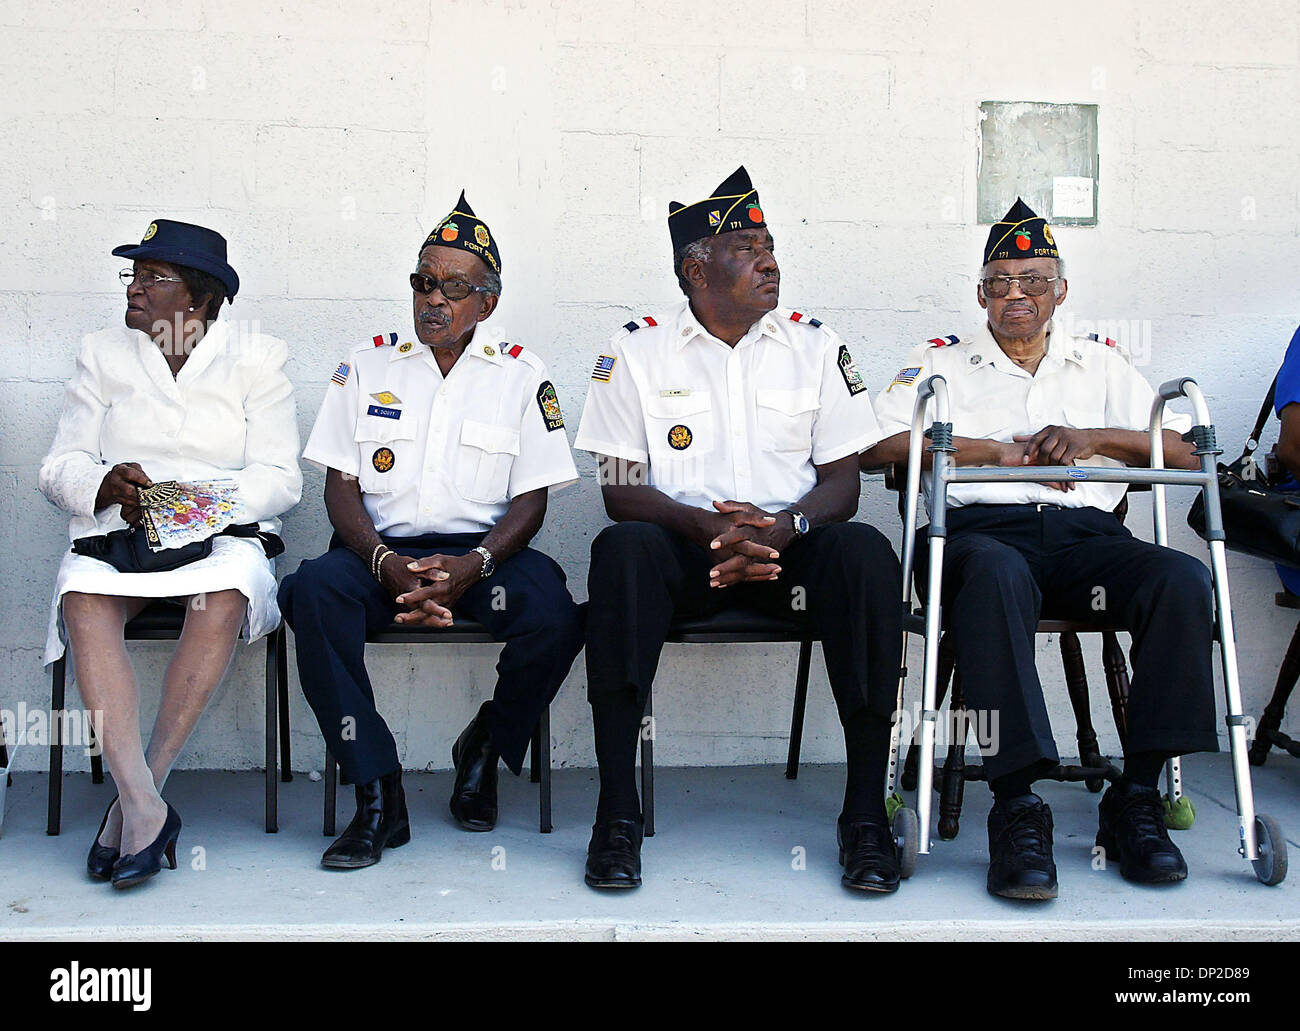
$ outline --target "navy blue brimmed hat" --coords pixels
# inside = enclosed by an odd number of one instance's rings
[[[670,201],[668,223],[674,252],[697,240],[726,232],[746,229],[763,228],[766,224],[757,193],[744,166],[740,166],[704,200],[688,205]]]
[[[472,211],[463,189],[454,210],[442,219],[421,245],[421,252],[428,246],[439,246],[464,250],[479,257],[497,274],[501,274],[501,261],[496,242],[485,223]]]
[[[1059,259],[1060,255],[1050,228],[1045,219],[1038,215],[1018,197],[1015,203],[1001,220],[992,226],[985,246],[984,263],[997,260],[1044,257]]]
[[[212,275],[222,283],[226,290],[227,300],[233,300],[241,284],[237,274],[227,261],[227,246],[225,238],[213,230],[192,224],[163,219],[158,219],[150,223],[139,244],[126,244],[114,248],[111,253],[115,256],[133,259],[153,259],[200,270]]]

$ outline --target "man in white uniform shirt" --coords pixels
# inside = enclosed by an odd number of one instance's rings
[[[809,622],[817,627],[846,740],[849,777],[838,828],[844,885],[865,891],[895,891],[899,878],[898,854],[885,815],[883,793],[901,642],[900,569],[887,539],[869,525],[851,523],[859,498],[857,454],[880,438],[868,395],[847,348],[834,333],[803,313],[777,309],[779,273],[758,197],[742,167],[702,202],[669,206],[674,268],[688,301],[659,316],[630,321],[596,360],[576,445],[598,456],[604,504],[615,524],[600,532],[592,547],[587,665],[601,791],[584,876],[596,888],[634,888],[641,883],[642,816],[633,773],[640,724],[668,627],[674,616],[700,615],[739,605]],[[751,693],[770,700],[770,683],[755,683]]]
[[[1135,539],[1114,513],[1126,486],[1073,479],[1064,484],[994,483],[950,485],[942,601],[945,630],[952,635],[967,707],[997,713],[997,743],[984,759],[995,801],[989,817],[989,892],[1005,897],[1043,900],[1057,895],[1050,808],[1030,788],[1036,777],[1059,761],[1034,662],[1034,634],[1040,615],[1087,622],[1118,618],[1132,634],[1133,681],[1128,704],[1125,774],[1101,799],[1097,842],[1125,877],[1141,884],[1180,881],[1187,867],[1165,830],[1157,780],[1167,757],[1217,749],[1211,667],[1212,603],[1208,569],[1193,557]],[[938,337],[919,349],[875,401],[885,439],[862,456],[863,469],[904,462],[917,386],[936,372],[948,381],[957,465],[1148,465],[1152,388],[1109,339],[1069,335],[1052,316],[1068,290],[1051,226],[1019,200],[989,234],[977,297],[988,316],[986,324],[969,337]],[[1187,415],[1170,415],[1163,439],[1166,466],[1191,469],[1200,465],[1181,433],[1191,428]],[[924,585],[928,553],[924,530],[918,535],[917,578]]]
[[[503,640],[496,689],[452,747],[456,778],[449,808],[465,830],[490,831],[497,820],[497,758],[518,775],[533,728],[558,690],[582,644],[582,619],[556,562],[526,546],[543,524],[549,491],[577,479],[558,400],[542,360],[481,325],[495,310],[501,291],[499,250],[486,225],[473,212],[462,194],[456,207],[425,240],[411,281],[417,342],[379,337],[336,367],[303,457],[327,470],[325,501],[335,533],[328,553],[305,563],[281,585],[280,605],[295,633],[301,683],[333,755],[356,788],[357,815],[321,860],[327,868],[350,869],[378,863],[384,849],[410,840],[397,746],[377,707],[363,660],[366,634],[392,624],[447,626],[461,613]]]

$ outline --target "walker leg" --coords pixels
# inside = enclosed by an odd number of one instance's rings
[[[919,824],[919,854],[928,854],[930,850],[930,816],[933,786],[937,707],[938,650],[941,624],[941,605],[942,571],[945,540],[943,536],[932,534],[929,539],[929,557],[928,584],[925,620],[925,650],[921,723],[921,739],[918,772],[917,808]]]

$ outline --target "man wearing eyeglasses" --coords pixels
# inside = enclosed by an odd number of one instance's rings
[[[1034,779],[1059,761],[1034,663],[1034,636],[1039,616],[1085,622],[1119,620],[1132,635],[1133,674],[1123,777],[1101,799],[1097,843],[1126,879],[1145,884],[1181,881],[1188,875],[1185,862],[1166,832],[1157,780],[1167,757],[1217,749],[1211,667],[1212,609],[1209,570],[1193,557],[1135,539],[1114,514],[1126,485],[1072,479],[1064,483],[960,483],[949,486],[942,606],[946,632],[952,635],[968,709],[986,711],[996,741],[984,758],[995,800],[988,821],[990,861],[986,887],[996,896],[1049,900],[1058,894],[1050,808],[1031,789]],[[1070,335],[1054,314],[1068,293],[1063,264],[1050,226],[1019,199],[989,234],[976,297],[988,320],[973,335],[938,337],[919,349],[877,398],[875,408],[886,438],[861,456],[864,470],[908,461],[908,434],[918,385],[937,372],[948,381],[956,465],[1148,465],[1152,388],[1110,339]],[[1170,414],[1164,425],[1164,464],[1190,470],[1200,464],[1180,434],[1190,428],[1189,416]],[[916,581],[924,585],[928,552],[923,529],[918,537]]]
[[[300,680],[331,751],[356,788],[357,816],[321,859],[327,869],[354,869],[378,863],[384,848],[405,844],[410,835],[397,746],[377,707],[364,662],[365,635],[391,625],[447,627],[460,615],[479,622],[504,643],[495,691],[456,741],[451,753],[456,775],[449,809],[464,830],[489,831],[497,820],[497,759],[518,775],[532,734],[582,646],[582,619],[558,563],[527,545],[543,524],[549,492],[577,480],[559,402],[542,360],[494,332],[489,320],[501,296],[500,253],[491,232],[461,195],[455,208],[424,241],[411,281],[416,342],[382,334],[335,367],[303,457],[326,471],[325,504],[335,532],[328,553],[305,563],[281,585],[280,606],[295,632]],[[428,685],[438,693],[452,685],[435,676]]]

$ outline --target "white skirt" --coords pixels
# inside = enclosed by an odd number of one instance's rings
[[[249,600],[242,635],[251,644],[279,626],[280,614],[276,600],[277,587],[273,562],[266,557],[260,541],[226,535],[214,538],[212,553],[206,558],[169,571],[146,573],[121,573],[104,561],[68,552],[64,557],[58,573],[51,609],[44,661],[46,667],[64,655],[66,644],[66,634],[61,613],[61,599],[66,592],[142,598],[182,598],[197,594],[233,589],[240,591]]]

